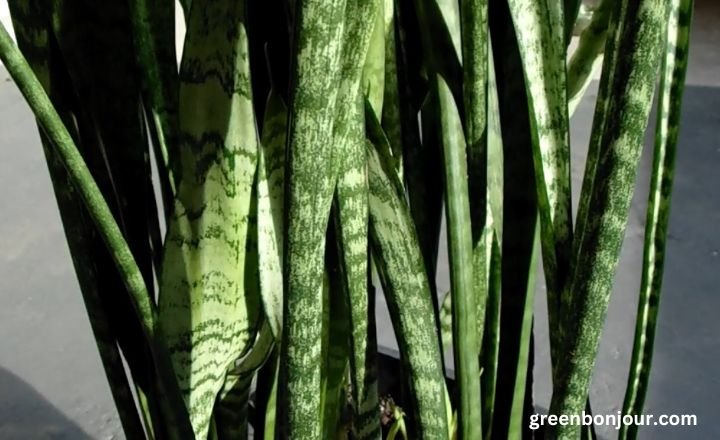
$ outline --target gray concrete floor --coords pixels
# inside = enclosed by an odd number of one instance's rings
[[[0,439],[107,439],[123,437],[92,338],[67,249],[32,115],[5,71],[0,66],[0,189],[0,282]],[[720,5],[712,0],[698,0],[679,149],[665,276],[651,384],[646,407],[646,414],[697,414],[699,427],[693,428],[652,428],[641,431],[641,439],[720,438],[719,403],[720,321],[714,316],[720,308],[720,199],[720,112]],[[593,382],[591,396],[595,414],[613,414],[621,408],[631,349],[636,307],[652,139],[648,135],[625,242]],[[549,360],[544,289],[537,289],[535,335],[536,345],[535,400],[539,408],[547,408],[550,396]],[[579,189],[596,90],[593,84],[573,121],[573,185]],[[382,345],[395,346],[391,327],[380,299],[379,336]],[[438,276],[439,291],[449,288],[446,265],[442,264]],[[602,438],[615,438],[613,428],[599,430]]]
[[[35,124],[32,115],[5,71],[0,70],[0,186],[5,189],[0,196],[0,301],[0,439],[83,439],[83,432],[87,438],[107,439],[120,437],[120,427],[101,366],[70,259]]]

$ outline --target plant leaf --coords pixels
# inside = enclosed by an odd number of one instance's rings
[[[258,157],[257,191],[258,197],[258,242],[260,289],[265,314],[277,342],[282,339],[283,285],[282,269],[283,255],[284,221],[285,164],[287,115],[287,109],[277,93],[273,90],[268,98],[264,119],[264,123]]]
[[[368,339],[371,335],[369,325],[374,310],[369,308],[368,271],[368,198],[367,165],[365,142],[363,95],[367,94],[368,80],[370,89],[369,105],[381,106],[384,71],[384,46],[383,33],[384,21],[379,0],[367,1],[349,0],[347,6],[344,57],[341,77],[343,86],[339,94],[334,132],[334,141],[337,154],[336,162],[338,177],[336,192],[337,210],[335,215],[341,271],[344,280],[342,293],[346,294],[347,307],[351,333],[350,357],[352,394],[354,404],[353,427],[358,438],[380,436],[380,427],[377,412],[378,400],[374,370],[376,342]],[[381,55],[373,64],[370,60],[375,55],[373,48]]]
[[[370,193],[370,237],[373,253],[387,301],[400,350],[403,355],[402,361],[408,373],[412,399],[410,406],[415,413],[414,419],[417,423],[416,435],[420,438],[446,438],[448,430],[444,393],[445,388],[439,343],[436,331],[437,326],[432,304],[430,289],[417,238],[403,194],[398,191],[402,186],[389,159],[390,146],[377,143],[382,140],[374,137],[375,146],[368,142],[368,170]]]
[[[529,103],[518,43],[508,5],[501,2],[490,2],[488,20],[494,60],[490,72],[489,90],[494,84],[497,89],[497,108],[493,98],[494,94],[489,91],[488,111],[489,136],[488,153],[492,158],[500,155],[492,152],[502,149],[502,186],[498,185],[501,176],[489,174],[488,183],[494,186],[496,195],[488,196],[495,231],[494,244],[499,247],[491,258],[500,258],[500,262],[491,267],[491,282],[495,273],[494,289],[502,288],[500,298],[488,299],[496,303],[489,307],[500,307],[499,317],[487,317],[488,322],[499,320],[499,334],[502,342],[498,349],[497,356],[495,396],[491,434],[493,438],[509,438],[509,432],[519,425],[526,427],[525,421],[513,418],[514,402],[524,402],[526,383],[516,383],[527,375],[527,366],[517,363],[528,350],[527,339],[523,338],[523,324],[527,312],[528,296],[534,292],[535,257],[536,247],[535,238],[538,213],[536,184],[531,129],[528,112]],[[502,203],[495,212],[499,199],[496,194],[502,188]],[[490,347],[485,353],[492,359]],[[501,136],[497,136],[499,119]],[[490,171],[498,167],[494,162]],[[521,394],[515,395],[516,390],[522,390]],[[498,280],[496,271],[501,271]]]
[[[284,261],[285,300],[282,350],[281,355],[279,408],[281,436],[292,435],[300,439],[320,438],[321,401],[319,394],[321,382],[321,360],[322,306],[321,292],[326,231],[335,182],[335,168],[332,162],[332,143],[340,76],[344,29],[345,0],[309,0],[296,5],[294,44],[291,73],[290,114],[288,133],[288,153],[286,167],[286,231]]]
[[[453,341],[456,378],[459,387],[460,401],[458,430],[460,438],[482,438],[481,408],[478,404],[478,395],[480,390],[479,353],[480,345],[478,328],[476,291],[474,290],[472,229],[470,219],[470,206],[468,194],[468,178],[466,147],[461,122],[449,88],[442,78],[436,77],[435,84],[441,120],[439,122],[442,135],[446,209],[451,286],[453,293]]]
[[[62,70],[63,85],[73,102],[73,126],[77,127],[77,145],[123,233],[143,274],[150,301],[154,303],[153,263],[159,262],[160,244],[157,212],[150,174],[149,149],[140,99],[140,83],[134,54],[129,9],[122,3],[85,5],[77,0],[55,0],[44,7],[51,15],[48,19],[52,26],[53,63],[55,72]],[[149,348],[135,342],[141,338],[142,330],[110,256],[102,244],[96,241],[92,255],[102,284],[101,293],[111,326],[126,359],[132,376],[141,394],[154,395],[152,368],[148,367]],[[157,407],[145,408],[156,420],[153,425],[163,434]],[[163,401],[152,397],[150,403]],[[116,72],[126,72],[120,78]]]
[[[381,120],[383,130],[387,136],[392,149],[393,156],[396,160],[398,175],[404,180],[403,161],[403,127],[402,121],[403,103],[400,98],[401,94],[400,85],[400,72],[398,64],[398,51],[396,33],[397,20],[394,13],[394,0],[383,0],[384,10],[384,26],[385,61],[384,91]]]
[[[587,28],[583,31],[579,38],[578,45],[571,57],[567,69],[567,88],[569,112],[572,116],[593,77],[592,73],[601,59],[604,51],[608,28],[609,17],[616,0],[603,0],[593,13],[591,21]]]
[[[371,30],[371,35],[368,45],[367,53],[364,59],[362,75],[362,84],[363,94],[370,103],[376,115],[381,115],[384,106],[385,86],[386,43],[385,18],[383,11],[383,7],[386,0],[371,0],[363,3],[366,9],[373,9],[372,14],[357,12],[367,20],[372,20],[374,24]],[[363,28],[369,27],[364,24]]]
[[[521,321],[518,326],[519,334],[519,348],[514,369],[515,376],[513,381],[514,385],[508,432],[509,438],[523,438],[527,430],[526,423],[526,407],[531,398],[532,384],[531,380],[533,359],[531,349],[532,339],[533,313],[535,286],[535,269],[537,265],[537,260],[539,236],[539,225],[536,219],[535,237],[530,251],[528,268],[530,268],[527,278],[526,294],[522,305]]]
[[[179,178],[180,157],[178,148],[179,124],[178,114],[179,88],[175,42],[175,0],[150,1],[146,0],[129,0],[134,44],[142,85],[146,113],[159,171],[159,178],[166,218],[170,215]]]
[[[528,101],[528,113],[530,121],[541,228],[543,259],[547,288],[551,354],[554,364],[557,359],[561,338],[559,317],[562,312],[560,306],[560,292],[567,276],[572,242],[572,224],[571,211],[569,125],[566,92],[565,51],[561,5],[555,1],[510,0],[508,4],[512,15],[524,72]]]
[[[111,324],[102,297],[103,292],[98,261],[105,261],[112,271],[117,272],[103,242],[97,244],[95,228],[76,191],[59,155],[41,128],[40,135],[46,160],[69,248],[92,330],[124,432],[139,438],[144,438],[143,427],[139,417],[117,343],[117,337]],[[49,27],[51,11],[34,1],[10,1],[8,5],[12,16],[18,44],[66,126],[75,127],[67,122],[72,121],[73,107],[77,107],[77,100],[69,93],[71,88],[67,86],[67,74],[62,74],[64,65],[51,61],[58,58],[51,56],[52,51],[58,49],[51,46],[52,34]],[[78,134],[75,129],[73,135],[77,140]]]
[[[260,300],[257,287],[257,263],[246,248],[249,239],[253,239],[248,227],[257,161],[257,135],[249,79],[249,65],[247,61],[246,3],[227,0],[204,3],[197,0],[190,16],[181,69],[180,110],[182,177],[179,183],[174,211],[169,223],[160,287],[160,316],[172,356],[176,375],[185,400],[196,437],[206,437],[215,400],[225,384],[226,373],[238,358],[250,348],[260,313]]]
[[[606,62],[612,60],[607,69],[614,71],[607,86],[609,93],[606,103],[599,103],[596,109],[596,118],[605,112],[612,116],[593,128],[602,132],[592,140],[598,153],[588,204],[578,212],[579,222],[585,222],[575,244],[571,269],[571,281],[564,292],[562,309],[574,312],[567,316],[566,339],[562,349],[572,354],[566,361],[559,364],[550,409],[550,414],[575,414],[581,411],[585,403],[604,318],[612,287],[612,281],[624,235],[643,137],[649,114],[668,12],[669,1],[657,0],[628,1],[620,0],[613,14],[613,43],[607,46]],[[550,435],[560,438],[575,438],[579,427],[551,427]]]
[[[661,69],[653,167],[647,213],[642,276],[632,358],[623,407],[623,414],[637,415],[641,413],[648,388],[658,310],[660,300],[671,198],[682,101],[688,58],[690,32],[693,9],[693,0],[672,0],[670,18],[668,22],[665,52]],[[618,438],[637,438],[638,427],[622,425]]]
[[[493,425],[497,384],[501,329],[501,297],[502,293],[501,282],[502,273],[501,268],[501,262],[502,258],[500,245],[497,235],[493,234],[488,239],[488,245],[490,257],[488,263],[488,285],[487,289],[488,293],[484,311],[485,315],[480,363],[481,373],[481,398],[483,413],[482,417],[486,422],[483,426],[483,438],[488,439],[493,435]]]
[[[435,130],[436,110],[426,98],[427,92],[426,78],[422,78],[423,63],[421,50],[416,43],[422,36],[412,0],[398,2],[396,9],[398,89],[399,89],[402,163],[410,210],[422,252],[423,259],[433,298],[433,310],[439,320],[439,305],[437,299],[435,278],[437,266],[437,257],[442,211],[442,188],[438,183],[442,178],[441,171],[435,164],[441,160],[439,138]],[[390,145],[391,151],[397,151],[398,147]],[[396,161],[395,168],[399,170],[400,166]]]
[[[335,438],[340,427],[339,423],[347,398],[345,387],[348,377],[348,368],[350,355],[351,327],[347,288],[340,265],[338,249],[329,245],[326,252],[327,279],[323,294],[324,298],[323,323],[323,367],[321,383],[322,389],[322,438]],[[328,228],[328,243],[338,243],[333,226]]]

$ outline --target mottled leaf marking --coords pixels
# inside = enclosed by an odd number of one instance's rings
[[[293,81],[290,91],[290,111],[288,133],[288,153],[286,167],[286,237],[285,242],[283,340],[280,365],[279,428],[286,430],[279,435],[308,440],[320,438],[321,384],[322,283],[327,225],[335,183],[335,169],[332,162],[333,134],[344,30],[345,0],[307,0],[296,5],[294,13],[295,30],[291,74]]]
[[[418,439],[440,439],[447,437],[448,425],[444,395],[445,389],[440,349],[429,285],[415,231],[402,191],[402,185],[389,159],[390,150],[387,144],[376,147],[368,142],[368,170],[370,194],[370,240],[400,349],[403,354],[402,360],[407,368],[413,399],[410,406],[416,415]]]
[[[578,414],[585,405],[591,376],[627,220],[640,152],[649,114],[668,15],[669,0],[645,0],[639,1],[619,0],[612,19],[617,23],[617,44],[608,45],[608,51],[617,51],[617,61],[611,66],[615,72],[609,85],[611,92],[608,96],[607,111],[611,116],[597,129],[603,131],[599,138],[597,163],[587,210],[577,214],[585,216],[586,224],[575,245],[578,250],[574,255],[571,267],[571,281],[566,289],[565,298],[569,298],[572,315],[568,317],[567,336],[562,349],[571,354],[564,362],[559,363],[550,410],[551,414]],[[579,434],[577,426],[551,427],[550,436],[563,439],[576,438]]]
[[[563,31],[562,4],[554,1],[512,0],[508,2],[513,20],[524,71],[528,103],[538,195],[538,204],[541,222],[541,239],[543,254],[543,265],[547,282],[548,308],[552,358],[556,359],[560,341],[560,293],[568,272],[572,235],[572,221],[571,217],[569,125],[566,91],[565,43]]]
[[[569,114],[572,115],[576,109],[585,91],[593,79],[593,73],[602,58],[607,36],[610,13],[616,0],[603,0],[593,13],[591,21],[587,28],[583,31],[579,38],[577,47],[569,60],[567,68],[567,87]]]
[[[353,428],[358,438],[380,438],[380,427],[377,409],[378,401],[374,367],[375,355],[367,350],[376,345],[374,341],[369,341],[369,315],[375,312],[369,308],[368,271],[368,189],[364,123],[364,94],[368,93],[368,81],[370,81],[369,98],[378,109],[382,104],[382,93],[384,70],[384,42],[383,35],[384,21],[379,0],[367,1],[349,0],[346,13],[346,29],[340,92],[334,130],[338,178],[336,191],[338,220],[337,224],[341,255],[341,261],[348,299],[351,335],[351,355],[350,359],[353,403],[354,401]],[[376,60],[374,64],[368,62],[373,56]],[[366,59],[363,70],[358,69],[363,63]],[[379,88],[379,93],[373,92],[373,88]],[[373,50],[378,51],[380,56],[376,55]]]
[[[688,60],[690,31],[693,11],[693,0],[671,0],[671,12],[667,27],[666,47],[661,71],[660,92],[658,103],[654,156],[647,213],[642,275],[633,351],[622,414],[641,415],[648,388],[663,274],[674,173],[676,151],[678,140],[682,99]],[[618,438],[636,438],[638,429],[636,425],[622,425]]]
[[[402,153],[403,147],[402,108],[403,104],[400,100],[401,95],[396,37],[396,20],[394,10],[394,0],[383,0],[385,24],[383,41],[385,45],[384,86],[384,92],[381,117],[382,126],[388,138],[392,149],[393,157],[395,157],[399,176],[403,179],[403,166]]]

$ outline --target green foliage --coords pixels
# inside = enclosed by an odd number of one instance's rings
[[[589,407],[589,386],[622,241],[660,61],[660,100],[635,343],[623,412],[641,414],[648,383],[660,288],[693,0],[605,0],[578,19],[581,1],[479,0],[271,0],[265,4],[228,0],[187,0],[181,4],[188,31],[179,65],[175,55],[175,2],[139,0],[92,4],[75,0],[11,0],[18,47],[0,27],[0,57],[37,117],[52,183],[98,349],[126,436],[133,439],[246,439],[251,425],[257,438],[351,438],[498,439],[531,437],[526,417],[531,412],[535,278],[540,250],[546,280],[553,379],[552,414],[575,414]],[[569,120],[600,63],[603,67],[578,213],[572,226]],[[399,396],[381,395],[383,372],[378,372],[374,282],[382,286],[400,353]],[[435,278],[442,247],[448,249],[451,290],[439,305]],[[592,429],[558,425],[543,433],[547,439],[593,437]],[[443,353],[452,351],[455,382],[449,387]],[[577,48],[569,54],[571,34],[581,21]],[[622,429],[620,438],[636,438],[637,430]],[[160,209],[154,198],[154,184],[163,197]],[[157,178],[151,176],[150,156],[156,159]],[[447,241],[441,242],[444,204]]]
[[[641,413],[648,387],[661,290],[667,234],[670,212],[670,201],[673,183],[675,160],[679,131],[682,98],[688,59],[688,48],[694,0],[673,0],[667,27],[666,45],[661,70],[653,165],[647,212],[642,274],[633,351],[622,413],[636,415]],[[619,438],[637,438],[637,426],[622,426]]]

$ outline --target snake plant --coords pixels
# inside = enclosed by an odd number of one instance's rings
[[[589,387],[625,229],[642,146],[658,78],[660,101],[635,344],[623,412],[639,414],[648,388],[687,54],[693,0],[604,0],[594,3],[517,0],[185,0],[133,0],[90,3],[77,0],[9,0],[17,42],[0,26],[0,57],[37,119],[47,163],[91,326],[125,434],[130,439],[182,439],[291,438],[295,439],[348,438],[498,439],[531,437],[526,417],[532,410],[533,351],[551,352],[553,391],[550,413],[572,415],[589,408]],[[601,64],[599,91],[577,214],[571,210],[570,129],[572,115]],[[384,294],[399,350],[399,395],[389,396],[378,358],[375,297]],[[531,347],[536,268],[541,254],[546,283],[550,339],[547,347]],[[545,439],[593,438],[592,427],[550,426]],[[442,249],[448,248],[450,292],[439,292],[436,278]],[[620,438],[636,438],[637,428],[621,429]],[[176,14],[187,29],[183,37],[175,27]],[[182,53],[176,57],[175,40],[184,37]]]

